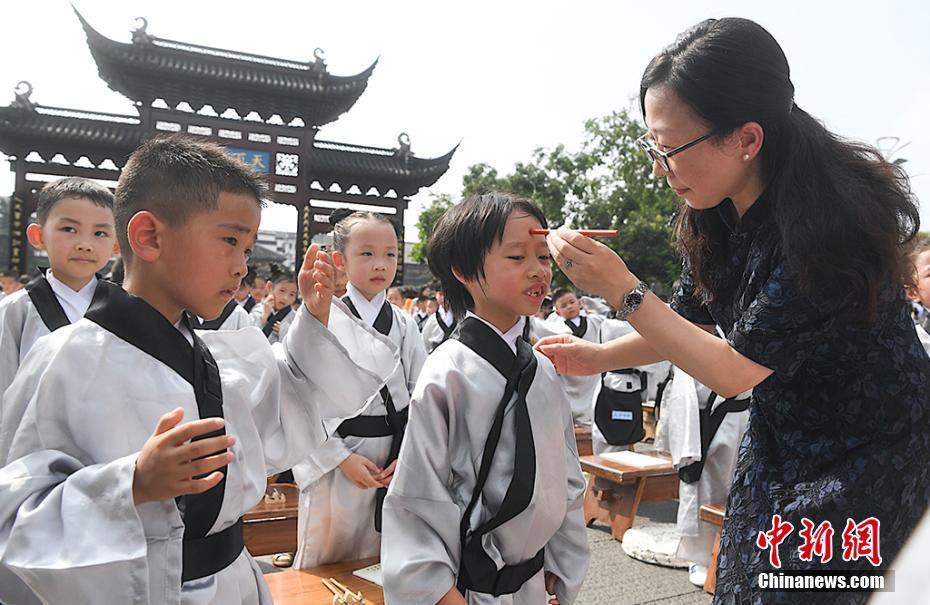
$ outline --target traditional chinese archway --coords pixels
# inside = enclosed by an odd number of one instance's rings
[[[364,91],[377,62],[355,76],[335,76],[328,72],[322,52],[317,48],[312,61],[300,62],[196,45],[154,37],[147,32],[147,22],[141,18],[129,44],[103,37],[75,10],[102,80],[135,103],[136,115],[109,114],[40,105],[31,100],[32,88],[26,81],[18,84],[12,104],[0,108],[0,150],[8,155],[16,178],[10,211],[10,266],[26,272],[25,226],[36,205],[36,193],[50,177],[79,176],[115,183],[130,153],[146,139],[163,133],[181,133],[222,144],[229,152],[266,174],[272,193],[271,201],[293,205],[298,211],[296,267],[313,236],[330,230],[327,217],[333,207],[369,206],[394,215],[402,227],[409,196],[434,183],[447,170],[455,148],[438,158],[417,158],[411,151],[407,134],[399,135],[397,148],[387,149],[321,140],[316,135],[320,127],[334,121],[351,108]],[[400,262],[397,281],[404,281]]]

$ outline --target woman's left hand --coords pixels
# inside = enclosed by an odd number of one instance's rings
[[[578,288],[602,297],[614,308],[618,308],[622,302],[622,297],[636,286],[638,280],[629,270],[623,260],[611,249],[605,245],[566,227],[561,227],[547,234],[547,242],[553,258],[564,273]]]

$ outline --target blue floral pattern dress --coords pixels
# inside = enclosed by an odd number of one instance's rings
[[[740,220],[728,199],[709,212],[717,212],[728,232],[727,266],[716,274],[717,297],[705,305],[696,297],[693,277],[686,264],[670,306],[683,317],[698,324],[717,324],[735,350],[775,372],[753,390],[748,429],[742,441],[722,534],[714,603],[863,603],[869,594],[849,592],[764,592],[758,587],[758,573],[780,571],[770,566],[769,551],[756,545],[759,533],[771,530],[773,514],[795,526],[778,548],[782,570],[888,569],[930,501],[930,363],[918,340],[902,288],[889,286],[880,293],[875,321],[859,324],[827,312],[799,292],[794,274],[786,261],[768,197],[764,193]],[[867,558],[844,561],[842,536],[849,518],[858,523],[870,517],[879,519],[879,551],[883,561],[876,569]],[[802,517],[818,525],[828,520],[834,529],[832,560],[824,564],[818,556],[807,562],[800,557]]]

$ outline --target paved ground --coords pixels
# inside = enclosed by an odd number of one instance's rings
[[[607,527],[596,524],[587,531],[592,554],[591,564],[586,580],[578,599],[576,605],[704,604],[711,603],[711,597],[688,581],[687,570],[668,568],[641,562],[631,558],[624,553],[619,542],[612,539]],[[669,523],[674,523],[677,509],[677,501],[644,503],[640,507],[634,526],[647,521]]]

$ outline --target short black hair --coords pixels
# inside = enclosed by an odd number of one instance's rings
[[[272,276],[272,281],[273,285],[277,285],[283,282],[290,282],[297,283],[294,274],[288,270],[284,269],[280,269],[279,271]]]
[[[563,297],[567,295],[572,294],[577,296],[573,290],[566,288],[558,288],[552,293],[551,298],[551,304],[555,305],[558,300]]]
[[[437,222],[427,247],[427,257],[430,270],[440,280],[447,302],[455,317],[460,318],[474,308],[474,301],[463,284],[453,275],[453,267],[466,279],[484,279],[484,260],[492,246],[502,240],[508,218],[515,212],[535,217],[543,227],[547,227],[547,221],[541,209],[531,200],[506,193],[491,192],[471,196],[448,209]]]
[[[63,199],[72,198],[86,199],[99,206],[114,211],[114,197],[110,190],[94,181],[79,177],[65,177],[46,184],[39,192],[36,210],[38,225],[44,225],[53,207]]]
[[[260,174],[226,153],[223,148],[215,144],[196,140],[180,135],[152,138],[134,151],[123,169],[117,186],[114,204],[117,235],[122,254],[128,262],[132,254],[128,241],[127,227],[131,218],[140,211],[150,211],[173,227],[182,226],[194,213],[218,209],[219,193],[247,194],[255,197],[257,206],[263,207],[262,197],[267,193],[267,186]]]

